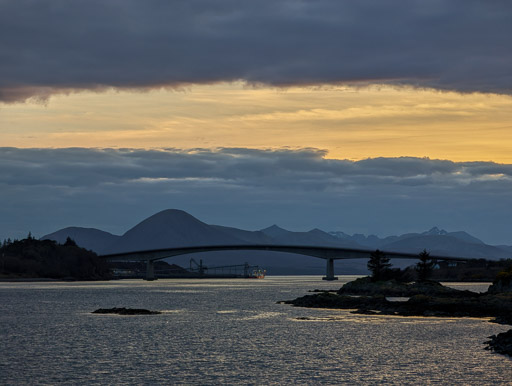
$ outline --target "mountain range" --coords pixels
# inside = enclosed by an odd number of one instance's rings
[[[426,248],[432,255],[458,256],[493,259],[512,258],[512,246],[491,246],[465,232],[448,232],[435,227],[423,233],[411,233],[383,238],[358,234],[351,235],[341,232],[326,232],[316,229],[305,232],[292,232],[275,225],[258,231],[249,231],[236,228],[217,225],[208,225],[182,210],[168,209],[155,214],[139,223],[122,235],[116,235],[94,228],[68,227],[42,237],[62,243],[70,236],[79,246],[92,250],[99,254],[118,253],[132,251],[174,247],[231,244],[268,244],[326,246],[362,249],[380,249],[385,251],[418,253]],[[240,264],[246,261],[263,266],[272,274],[324,274],[325,264],[323,260],[300,255],[292,255],[284,253],[255,251],[226,251],[197,255],[189,255],[172,258],[172,263],[188,266],[190,258],[205,260],[209,265]],[[343,274],[366,273],[366,261],[360,260],[336,262],[343,265]],[[412,262],[403,261],[395,266],[402,266]]]

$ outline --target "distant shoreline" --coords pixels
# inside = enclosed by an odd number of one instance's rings
[[[112,279],[76,279],[70,278],[66,279],[44,278],[0,278],[0,282],[81,282],[104,281],[112,281]]]
[[[144,278],[123,278],[101,279],[79,279],[67,278],[63,279],[49,278],[10,278],[4,277],[0,279],[0,283],[5,282],[87,282],[108,281],[131,280],[139,280],[144,281]],[[240,277],[190,277],[184,276],[182,277],[160,277],[156,279],[161,280],[188,279],[214,279],[218,278],[223,279],[244,279]],[[443,280],[440,282],[447,283],[460,283],[469,284],[474,283],[483,284],[487,283],[490,285],[493,281],[467,281],[447,280]],[[267,275],[267,277],[278,276],[316,276],[320,277],[323,275],[298,275]],[[338,275],[341,276],[364,276],[362,275]]]

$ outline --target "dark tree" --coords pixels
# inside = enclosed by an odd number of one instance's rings
[[[71,246],[76,247],[77,245],[75,241],[68,236],[64,244],[62,245],[67,246]]]
[[[419,255],[419,261],[416,265],[415,269],[417,273],[418,281],[427,281],[430,277],[434,268],[435,264],[434,260],[430,258],[430,254],[424,249]]]
[[[377,250],[371,253],[369,261],[367,265],[368,269],[372,272],[372,281],[378,281],[383,279],[386,271],[388,271],[391,266],[389,259],[383,252],[377,249]]]

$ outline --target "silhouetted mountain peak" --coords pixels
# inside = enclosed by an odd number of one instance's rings
[[[422,235],[446,235],[449,233],[445,230],[441,230],[437,227],[432,227],[431,229],[427,231],[422,233]]]
[[[136,230],[140,229],[145,228],[149,225],[152,227],[156,227],[160,226],[164,227],[177,226],[189,223],[202,224],[200,225],[208,226],[188,213],[182,210],[174,209],[168,209],[159,212],[147,218],[126,232],[125,235]]]
[[[157,213],[144,220],[126,232],[117,243],[112,246],[112,252],[133,251],[138,250],[203,245],[236,244],[244,243],[239,239],[231,236],[201,221],[184,211],[175,209],[168,209]]]
[[[341,231],[330,231],[332,232],[327,232],[331,235],[337,238],[342,239],[349,239],[353,237]],[[356,236],[356,234],[353,235]]]
[[[282,228],[275,224],[273,224],[273,225],[262,230],[263,232],[263,230],[272,231],[276,230],[283,231],[288,231],[283,228]]]
[[[273,238],[278,238],[285,235],[289,234],[291,232],[280,227],[275,224],[271,226],[260,231]]]

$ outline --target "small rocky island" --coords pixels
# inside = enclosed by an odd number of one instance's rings
[[[503,323],[512,324],[512,293],[480,294],[469,291],[462,291],[446,287],[436,282],[410,283],[399,283],[392,281],[371,282],[370,278],[361,278],[342,287],[337,293],[325,292],[305,296],[286,302],[295,306],[317,308],[354,309],[356,313],[391,315],[413,316],[482,317],[493,317],[498,321]],[[394,301],[391,297],[407,297],[407,301]]]
[[[494,322],[502,324],[512,324],[512,267],[504,271],[500,272],[486,293],[476,293],[469,291],[462,291],[444,286],[437,282],[426,279],[425,272],[419,272],[421,279],[413,282],[404,282],[396,279],[397,275],[386,271],[387,266],[375,275],[375,270],[371,277],[360,278],[346,284],[336,292],[326,291],[304,296],[294,300],[281,302],[300,307],[342,309],[352,310],[352,313],[379,315],[456,317],[489,317]],[[489,337],[488,348],[498,353],[512,356],[512,329],[508,332]]]
[[[100,314],[107,314],[128,315],[150,315],[161,314],[161,312],[159,311],[153,311],[145,309],[136,309],[121,307],[113,307],[115,308],[103,309],[101,308],[94,311],[91,313]]]

